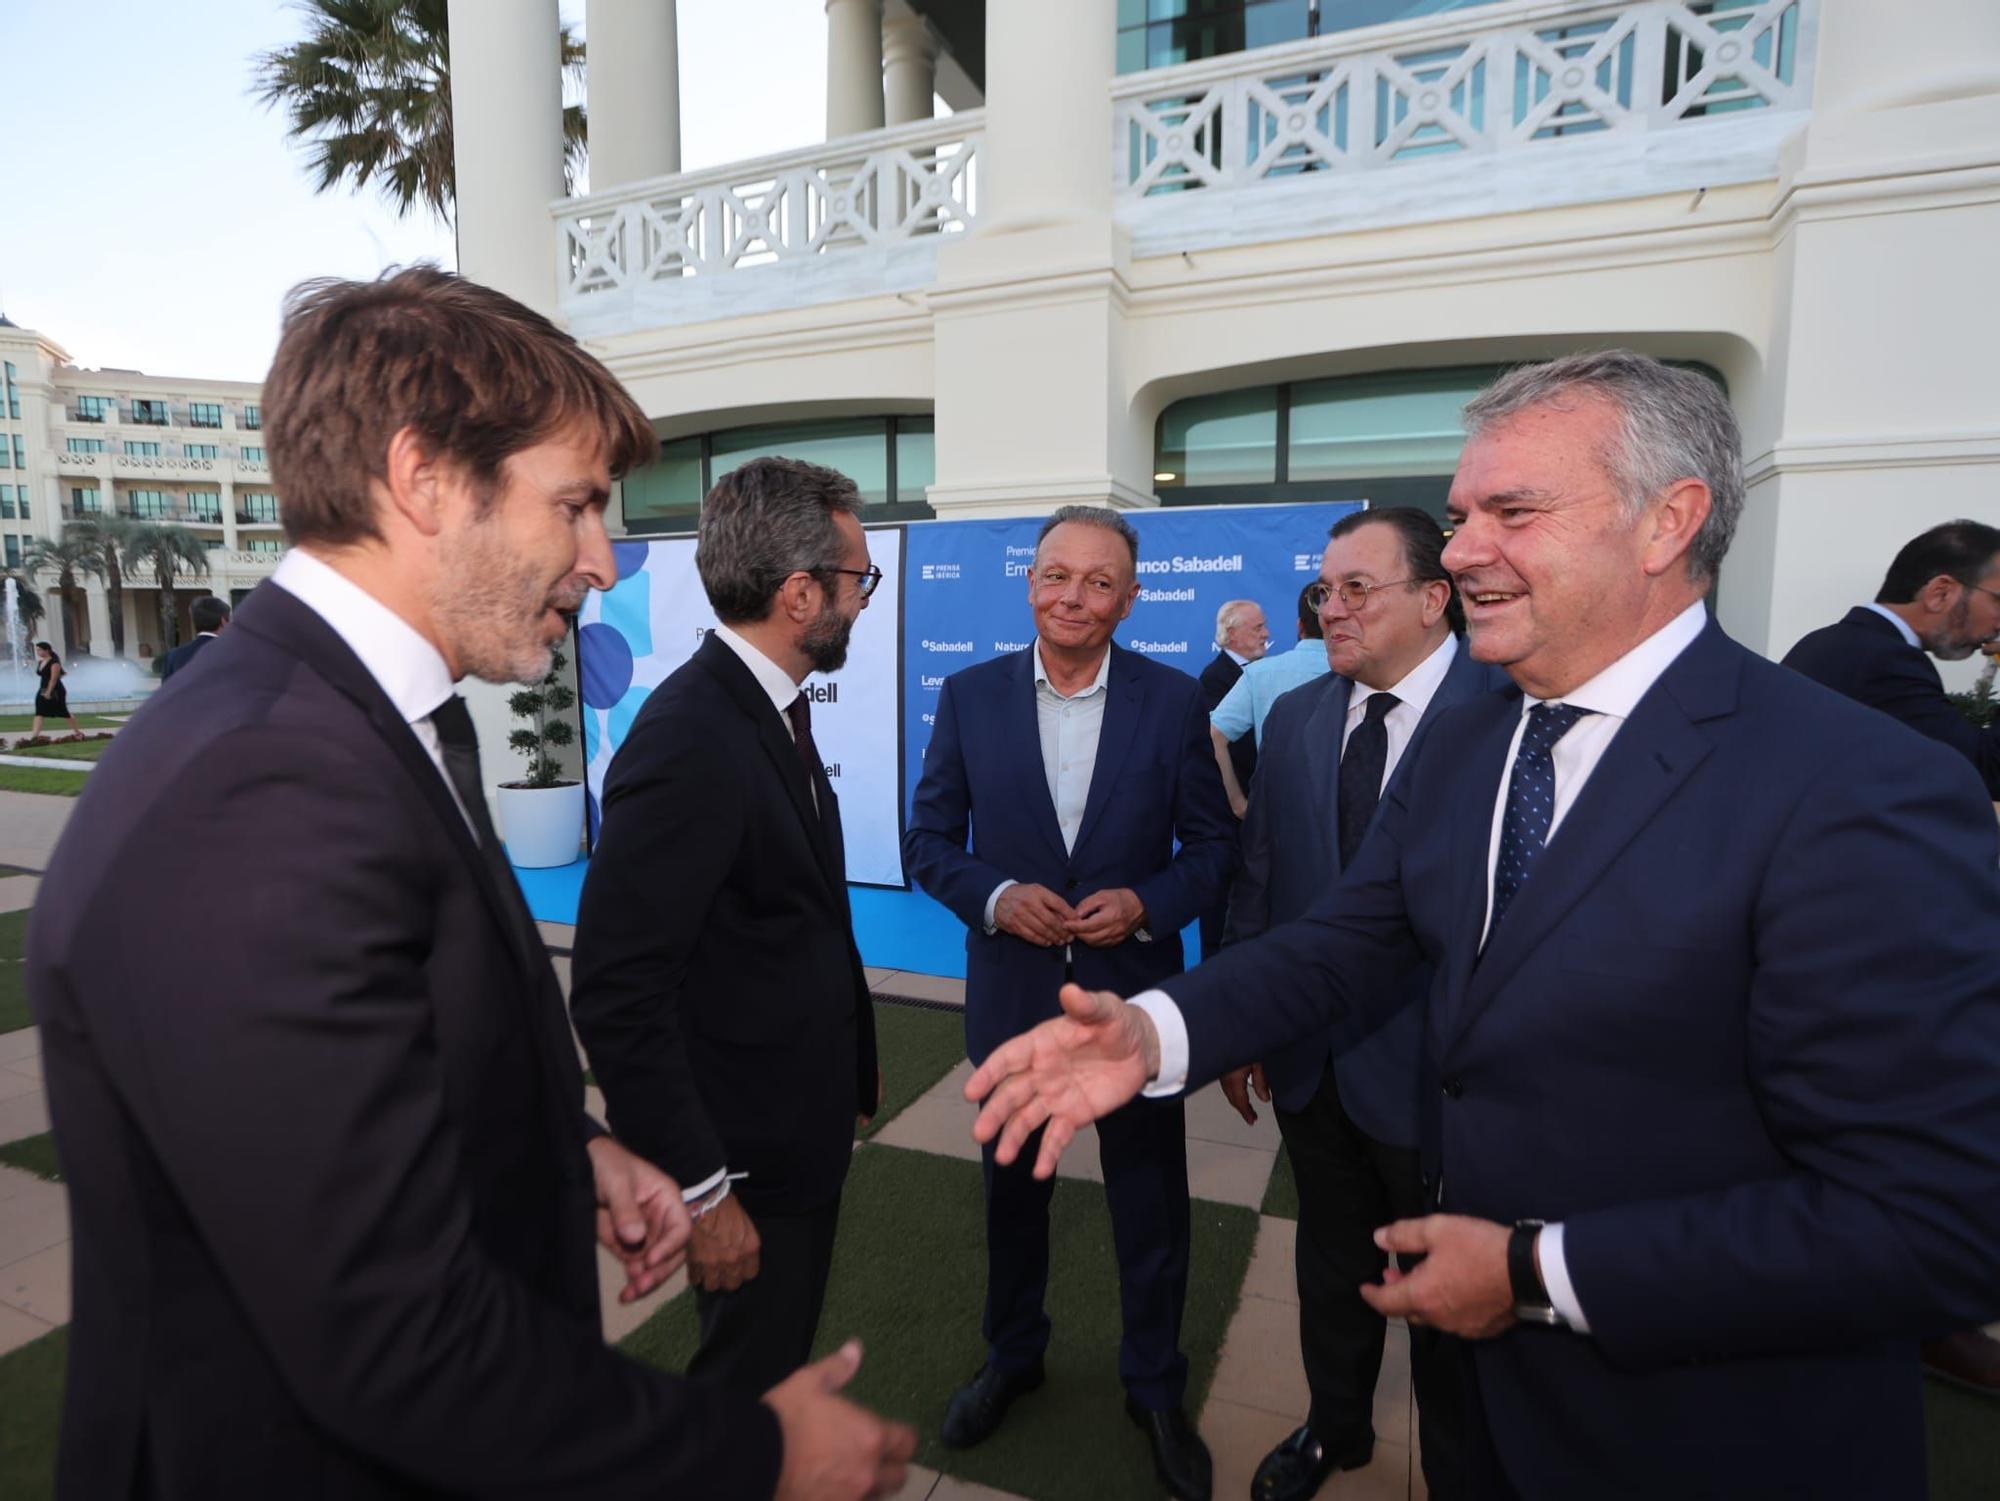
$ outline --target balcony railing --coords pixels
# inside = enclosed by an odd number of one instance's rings
[[[1654,131],[1761,109],[1802,110],[1811,97],[1802,62],[1815,16],[1813,0],[1768,0],[1749,8],[1717,11],[1712,4],[1641,0],[1620,4],[1537,1],[1452,14],[1434,21],[1354,31],[1308,43],[1235,54],[1208,62],[1134,75],[1115,88],[1120,190],[1131,195],[1233,186],[1316,171],[1355,171],[1454,153],[1495,153],[1608,131]]]
[[[556,204],[559,295],[571,320],[617,302],[681,295],[746,269],[778,265],[827,266],[852,250],[896,251],[968,229],[978,218],[982,111],[970,111],[706,171],[681,174]],[[895,288],[896,277],[857,257],[850,267],[862,283],[842,296]]]

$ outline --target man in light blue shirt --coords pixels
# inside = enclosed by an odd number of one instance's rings
[[[1210,715],[1210,733],[1223,784],[1236,818],[1242,819],[1247,805],[1247,790],[1238,779],[1230,754],[1230,745],[1249,732],[1260,747],[1265,720],[1277,699],[1288,691],[1327,673],[1330,669],[1317,607],[1306,599],[1312,588],[1310,583],[1300,593],[1297,604],[1298,642],[1289,653],[1272,653],[1245,665],[1241,676]]]

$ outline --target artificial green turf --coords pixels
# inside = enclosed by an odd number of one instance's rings
[[[57,1182],[61,1181],[52,1132],[0,1144],[0,1162],[31,1172],[48,1181]]]
[[[1261,1207],[1262,1214],[1296,1221],[1299,1213],[1297,1188],[1287,1148],[1282,1143],[1277,1154]]]
[[[864,1139],[875,1134],[934,1085],[965,1057],[962,1013],[877,1001],[874,1006],[878,1055],[884,1082],[883,1098],[875,1118],[859,1133]]]
[[[26,733],[33,728],[33,717],[29,715],[0,715],[0,733]],[[123,722],[123,718],[115,718],[103,715],[86,713],[77,715],[78,724],[86,730],[112,728]],[[68,733],[68,720],[58,717],[53,718],[45,716],[43,720],[43,730],[46,734],[53,727],[63,733]]]
[[[114,741],[108,740],[60,741],[44,746],[10,747],[5,750],[5,754],[18,756],[59,760],[72,760],[93,761],[100,757]]]
[[[0,913],[0,1033],[15,1031],[34,1024],[27,1003],[25,979],[24,942],[29,913],[24,911]]]
[[[913,1424],[919,1436],[918,1463],[1038,1501],[1109,1501],[1158,1495],[1147,1441],[1125,1415],[1117,1369],[1120,1311],[1109,1215],[1102,1186],[1084,1180],[1060,1180],[1051,1209],[1051,1279],[1046,1303],[1053,1326],[1045,1387],[1017,1403],[999,1433],[973,1450],[946,1451],[936,1437],[950,1395],[980,1367],[986,1350],[978,1329],[985,1279],[985,1245],[980,1170],[976,1162],[870,1144],[857,1152],[843,1202],[839,1237],[816,1353],[825,1353],[856,1333],[865,1341],[864,1364],[848,1394],[877,1411]],[[1181,1341],[1190,1365],[1186,1404],[1190,1414],[1201,1409],[1250,1256],[1257,1218],[1245,1208],[1196,1201],[1193,1206],[1191,1276]],[[696,1343],[694,1299],[683,1294],[622,1342],[627,1352],[672,1369],[683,1368]]]
[[[11,877],[15,876],[40,874],[40,872],[4,864],[0,864],[0,878]]]
[[[1990,1501],[2000,1480],[2000,1398],[1936,1379],[1925,1380],[1927,1429],[1929,1439],[1930,1501]]]
[[[0,790],[69,796],[73,797],[81,794],[88,772],[63,769],[0,765]]]
[[[54,1494],[55,1458],[66,1362],[67,1330],[60,1328],[0,1357],[0,1496],[26,1501],[39,1501]]]

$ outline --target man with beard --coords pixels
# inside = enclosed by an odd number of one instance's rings
[[[1947,661],[1963,660],[2000,635],[2000,529],[1958,519],[1932,528],[1906,544],[1893,560],[1874,603],[1853,607],[1842,620],[1806,635],[1784,659],[1784,664],[1847,696],[1889,714],[1924,735],[1953,747],[1972,762],[1993,798],[2000,801],[2000,722],[1981,729],[1968,722],[1946,697],[1940,676],[1925,654]],[[1994,1362],[1994,1384],[2000,1384],[2000,1361]]]
[[[882,575],[870,563],[856,486],[842,474],[809,463],[762,457],[722,477],[704,501],[695,561],[719,625],[689,660],[651,693],[606,777],[601,834],[582,892],[574,956],[573,1019],[605,1096],[613,1130],[682,1183],[696,1218],[688,1258],[699,1310],[700,1344],[688,1372],[759,1393],[806,1359],[818,1326],[856,1118],[872,1116],[879,1096],[872,1004],[851,931],[838,804],[812,737],[807,675],[841,667],[855,621]]]
[[[609,373],[544,318],[490,290],[423,266],[367,283],[311,282],[292,293],[266,391],[270,453],[291,551],[191,672],[135,719],[94,774],[53,856],[31,927],[29,978],[73,1226],[75,1300],[57,1487],[61,1497],[588,1497],[878,1495],[897,1486],[913,1439],[830,1395],[858,1358],[852,1349],[758,1394],[700,1387],[605,1348],[591,1229],[624,1261],[627,1301],[660,1285],[679,1261],[689,1229],[678,1186],[584,1117],[582,1080],[554,974],[502,851],[481,791],[476,735],[454,680],[537,681],[587,589],[610,585],[613,555],[601,522],[612,479],[655,452],[651,424]],[[157,879],[192,862],[236,878],[235,926],[217,934],[209,885]]]

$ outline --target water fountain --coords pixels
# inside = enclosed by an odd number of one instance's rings
[[[8,649],[8,677],[4,686],[0,686],[0,700],[32,697],[28,659],[31,654],[26,639],[27,633],[25,623],[21,616],[18,581],[8,576],[0,585],[0,625],[4,625]]]

